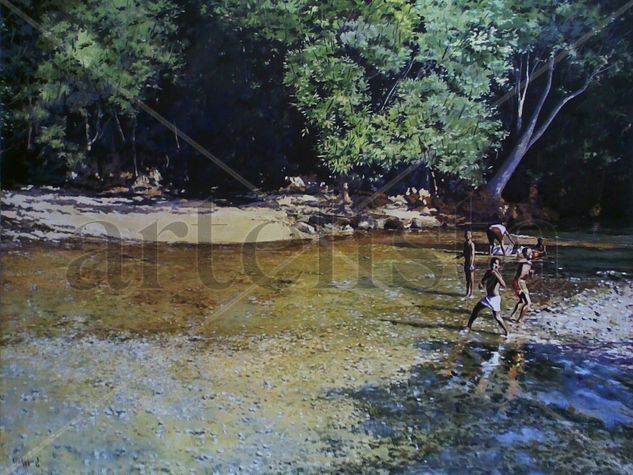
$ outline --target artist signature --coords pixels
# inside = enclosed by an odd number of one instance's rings
[[[40,461],[38,456],[34,459],[25,459],[21,457],[12,457],[12,462],[14,465],[17,464],[24,468],[33,467],[39,468],[40,466]]]

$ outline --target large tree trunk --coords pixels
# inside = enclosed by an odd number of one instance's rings
[[[500,198],[502,193],[514,172],[524,157],[531,145],[534,132],[540,113],[551,89],[555,62],[553,58],[548,62],[547,78],[545,86],[542,91],[538,101],[526,125],[522,123],[518,141],[500,168],[486,186],[486,190],[493,198]],[[524,96],[527,90],[528,85],[526,82]],[[522,110],[518,111],[522,116]]]
[[[486,186],[486,190],[493,198],[500,198],[503,191],[518,166],[528,151],[534,144],[543,135],[565,104],[574,98],[585,92],[590,83],[602,69],[598,69],[591,74],[579,89],[571,93],[559,101],[552,109],[547,117],[537,129],[536,126],[542,109],[551,89],[553,75],[555,63],[555,59],[553,58],[548,62],[547,80],[546,84],[542,91],[534,110],[527,124],[522,126],[517,143],[508,156],[502,165]]]
[[[521,142],[512,149],[512,150],[500,168],[486,186],[486,191],[492,196],[496,198],[500,198],[503,191],[508,182],[525,155],[528,149],[528,144]]]

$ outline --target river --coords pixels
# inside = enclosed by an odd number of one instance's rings
[[[2,256],[0,438],[4,468],[9,473],[233,473],[340,472],[470,473],[633,472],[633,337],[630,330],[633,241],[627,230],[598,233],[571,232],[548,235],[549,256],[536,264],[537,276],[530,284],[536,311],[504,339],[489,314],[481,315],[468,335],[462,329],[476,300],[464,299],[461,260],[454,258],[462,237],[455,231],[360,235],[344,239],[245,246],[141,245],[84,241],[61,244],[4,244]],[[503,312],[506,317],[516,301],[510,289],[503,293]],[[504,258],[503,274],[509,282],[515,267],[513,258]],[[479,280],[488,256],[477,254]]]

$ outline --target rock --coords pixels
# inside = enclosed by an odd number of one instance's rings
[[[299,222],[295,223],[295,228],[299,231],[303,233],[310,234],[314,234],[316,233],[316,229],[311,225],[305,222]]]
[[[353,227],[358,224],[359,218],[354,216],[343,216],[339,214],[317,213],[311,215],[307,223],[313,226],[324,226],[327,224],[343,227],[348,226],[348,225]]]
[[[306,190],[306,186],[305,182],[302,177],[298,176],[286,176],[285,179],[287,185],[286,189],[287,191],[304,193]]]
[[[404,224],[398,218],[390,217],[385,220],[383,227],[383,229],[388,230],[403,230],[404,228]]]
[[[349,187],[348,183],[343,183],[342,189],[341,192],[341,200],[343,204],[347,205],[351,205],[353,204],[353,200],[351,198],[349,194]]]
[[[358,223],[357,228],[361,230],[369,230],[373,229],[376,225],[376,221],[371,218],[361,218]]]
[[[349,225],[342,226],[338,226],[334,224],[328,224],[323,225],[323,230],[327,233],[338,236],[345,235],[350,235],[354,233],[354,229]]]
[[[419,218],[415,218],[411,220],[411,229],[422,229],[425,227],[424,224],[423,220]]]
[[[163,179],[158,169],[152,168],[145,174],[139,174],[131,187],[134,192],[141,193],[148,196],[161,196],[161,184]]]
[[[389,199],[390,202],[398,206],[407,206],[408,203],[403,195],[397,195],[393,196],[390,196]]]
[[[390,202],[389,197],[385,193],[379,192],[375,192],[359,190],[354,190],[352,194],[352,199],[358,208],[362,209],[367,208],[378,208],[384,206]]]
[[[104,195],[110,195],[125,194],[130,192],[131,190],[129,187],[125,186],[115,186],[115,187],[107,189],[107,190],[99,194]]]

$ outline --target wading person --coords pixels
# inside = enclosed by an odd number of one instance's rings
[[[494,256],[490,262],[490,269],[486,271],[479,285],[480,288],[485,285],[486,291],[486,296],[481,299],[474,307],[467,325],[468,330],[472,330],[472,325],[482,309],[487,308],[491,310],[494,318],[498,324],[503,330],[506,336],[509,332],[500,314],[501,297],[499,291],[500,287],[505,288],[505,283],[500,273],[500,259]]]
[[[519,300],[515,306],[513,311],[510,316],[510,320],[513,321],[513,317],[516,312],[519,311],[519,315],[516,321],[519,322],[523,319],[531,307],[531,300],[525,279],[532,277],[533,273],[531,258],[532,258],[532,250],[528,248],[524,248],[522,253],[523,257],[518,263],[512,285],[515,293]]]
[[[534,258],[538,258],[546,256],[547,252],[545,243],[543,238],[539,237],[537,240],[537,244],[533,247],[533,256]]]
[[[502,252],[505,257],[506,253],[503,242],[505,236],[507,236],[510,242],[514,247],[515,243],[514,241],[508,232],[504,224],[500,223],[489,225],[487,232],[487,236],[489,243],[489,254],[492,255],[494,249],[495,241],[498,241]]]
[[[473,286],[475,266],[475,245],[472,239],[472,232],[468,230],[464,232],[465,239],[463,245],[463,251],[461,255],[464,257],[464,263],[463,267],[466,281],[466,292],[465,296],[469,298],[473,296]]]

